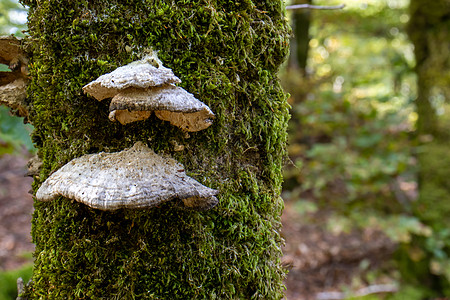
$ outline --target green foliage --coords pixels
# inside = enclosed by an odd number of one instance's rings
[[[0,64],[0,72],[11,72],[11,71],[8,66],[4,65],[5,64]]]
[[[33,128],[30,124],[24,125],[23,122],[23,118],[14,117],[9,115],[9,109],[5,107],[0,107],[0,154],[16,152],[20,153],[24,148],[28,151],[33,151],[34,149],[29,136]]]
[[[292,119],[289,152],[294,165],[286,171],[285,188],[289,190],[290,199],[315,202],[317,209],[333,207],[337,212],[326,223],[331,231],[349,231],[355,227],[368,227],[382,230],[393,240],[401,244],[396,263],[403,277],[399,280],[416,284],[413,288],[405,288],[400,295],[410,295],[411,299],[449,293],[448,277],[449,263],[449,200],[448,132],[449,124],[445,122],[445,91],[448,86],[448,37],[445,33],[448,23],[442,5],[440,12],[433,9],[441,4],[418,0],[412,7],[413,12],[421,7],[431,14],[412,21],[418,26],[410,32],[414,40],[419,41],[415,48],[408,40],[406,25],[408,21],[408,1],[347,1],[345,10],[331,13],[314,12],[310,45],[309,76],[301,79],[292,69],[286,72],[284,83],[291,95]],[[418,147],[413,139],[418,117],[413,102],[417,93],[414,70],[415,65],[414,56],[422,53],[418,60],[423,62],[424,77],[419,77],[419,84],[440,87],[429,93],[434,112],[440,113],[440,129],[419,138],[433,140]],[[406,187],[417,187],[421,188],[418,196],[408,192]],[[329,1],[316,1],[316,4],[330,5]],[[299,206],[300,210],[307,211],[311,206]],[[432,24],[429,30],[422,28],[426,24]],[[417,167],[417,160],[427,162]]]
[[[399,176],[411,176],[411,145],[409,135],[412,128],[411,122],[414,118],[410,92],[414,85],[411,69],[412,61],[412,49],[406,39],[406,35],[398,31],[399,23],[394,26],[405,12],[405,7],[392,9],[383,1],[372,1],[367,9],[362,10],[357,6],[350,5],[348,10],[327,15],[319,14],[313,23],[313,37],[311,44],[309,66],[315,71],[306,80],[305,84],[298,84],[298,79],[287,79],[287,89],[292,93],[293,119],[289,151],[297,169],[292,168],[286,172],[287,179],[286,188],[298,190],[298,194],[307,195],[345,210],[358,207],[369,207],[383,210],[398,211],[404,209],[397,203],[392,186]],[[342,27],[339,21],[343,19],[360,25]],[[381,22],[376,19],[378,15],[390,15],[386,22]],[[297,77],[289,72],[286,76]],[[326,26],[322,26],[323,22],[328,22]],[[387,32],[382,36],[379,32]]]
[[[26,29],[26,25],[24,19],[27,10],[16,1],[14,0],[2,0],[0,3],[0,35],[13,34],[17,36],[23,36],[21,31]]]
[[[449,55],[448,22],[446,1],[413,1],[410,10],[412,16],[408,16],[408,1],[356,1],[348,1],[346,10],[329,14],[321,13],[314,20],[309,66],[314,72],[299,84],[298,79],[287,77],[288,90],[293,94],[292,103],[294,121],[290,141],[290,155],[297,167],[286,171],[286,187],[292,190],[291,195],[317,202],[320,206],[333,207],[338,211],[327,223],[329,229],[335,231],[348,231],[357,226],[381,229],[392,239],[401,244],[395,260],[402,275],[402,280],[414,284],[414,288],[407,288],[400,294],[416,299],[428,296],[450,294],[449,275],[450,257],[449,222],[450,168],[448,158],[449,125],[447,114]],[[415,89],[413,53],[417,58],[419,92]],[[403,186],[419,186],[419,196],[409,195]],[[419,131],[420,146],[413,142],[414,126]],[[410,17],[409,32],[415,48],[409,43],[405,28]],[[413,103],[416,93],[419,98]]]
[[[381,298],[377,295],[365,295],[367,296],[363,296],[349,297],[345,299],[347,300],[378,300]]]
[[[32,266],[31,264],[25,265],[19,269],[15,270],[7,271],[0,271],[0,300],[11,300],[17,298],[17,280],[20,276],[26,284],[31,277],[32,273]]]
[[[421,300],[426,299],[426,298],[431,296],[431,293],[425,290],[419,286],[405,285],[401,287],[399,291],[394,294],[390,295],[385,299],[388,300],[402,300],[406,299],[411,300]]]
[[[349,212],[344,216],[338,213],[333,214],[327,221],[326,226],[328,230],[336,233],[345,232],[349,232],[356,227],[365,228],[369,228],[382,231],[395,242],[409,244],[413,240],[414,236],[430,237],[432,234],[432,229],[421,223],[417,218],[412,216],[392,214],[393,215],[386,215],[381,212],[374,210],[369,210],[361,211],[356,209]]]

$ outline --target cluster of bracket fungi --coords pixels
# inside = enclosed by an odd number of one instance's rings
[[[142,142],[136,142],[134,146],[119,152],[90,154],[75,158],[52,174],[46,179],[36,193],[36,198],[41,201],[50,201],[61,196],[80,202],[96,209],[105,210],[115,210],[121,208],[150,208],[171,200],[177,200],[177,206],[189,209],[204,210],[214,207],[218,202],[216,196],[219,191],[206,187],[187,175],[183,166],[171,157],[158,155]],[[205,129],[211,125],[214,115],[210,108],[187,91],[175,85],[182,82],[170,69],[164,67],[154,52],[140,60],[118,68],[112,72],[104,75],[83,87],[84,92],[99,100],[111,98],[109,119],[125,124],[146,119],[154,112],[157,117],[185,131],[193,132]],[[20,116],[29,115],[25,104],[27,80],[26,73],[27,58],[20,49],[20,41],[12,37],[0,38],[0,62],[9,66],[12,72],[0,72],[0,104],[4,104],[17,111]],[[29,168],[31,176],[39,173],[40,161],[32,161]]]
[[[175,85],[182,82],[170,69],[163,66],[161,61],[157,57],[155,53],[140,60],[118,68],[112,72],[101,76],[94,81],[83,87],[84,92],[89,94],[100,101],[112,97],[109,117],[111,121],[118,121],[124,124],[147,119],[153,111],[157,117],[183,129],[183,130],[193,132],[205,129],[211,125],[214,115],[210,108],[184,89]]]

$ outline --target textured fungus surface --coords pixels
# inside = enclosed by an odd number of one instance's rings
[[[187,176],[182,165],[178,163],[172,158],[159,156],[139,141],[132,148],[114,153],[106,153],[90,154],[74,159],[54,173],[42,184],[36,194],[37,199],[43,201],[53,200],[60,196],[76,200],[93,208],[104,210],[115,210],[121,208],[138,208],[153,207],[173,199],[182,200],[186,207],[199,210],[205,210],[213,207],[217,204],[216,191],[202,185],[195,180]]]
[[[28,299],[279,299],[283,296],[283,279],[286,271],[280,264],[282,238],[279,231],[283,203],[280,197],[289,105],[277,79],[277,71],[288,50],[288,31],[281,0],[241,1],[184,0],[180,1],[153,0],[103,1],[22,0],[29,8],[29,34],[28,51],[33,54],[30,65],[31,81],[27,91],[33,106],[30,117],[35,127],[33,138],[43,163],[39,178],[35,177],[35,192],[49,174],[75,158],[91,153],[120,151],[131,146],[137,141],[143,141],[157,153],[167,153],[184,165],[187,175],[204,185],[220,190],[219,205],[205,212],[175,209],[173,200],[162,204],[161,209],[100,211],[61,197],[49,202],[35,201],[32,235],[36,245],[33,284],[28,290]],[[158,56],[183,82],[178,84],[211,108],[215,115],[214,123],[208,129],[188,134],[152,115],[146,120],[125,125],[107,121],[109,101],[95,101],[82,93],[82,87],[100,76],[139,59],[143,48],[159,49]],[[174,145],[183,145],[183,151],[176,151]]]
[[[171,85],[164,85],[155,88],[142,90],[143,89],[130,88],[123,91],[114,96],[110,105],[110,120],[114,121],[117,120],[122,124],[126,124],[134,121],[149,118],[150,112],[155,111],[157,117],[185,130],[193,132],[205,129],[211,125],[214,115],[210,108],[182,88]]]
[[[181,83],[180,79],[174,75],[171,69],[166,68],[158,61],[156,67],[154,62],[159,60],[152,57],[147,57],[143,59],[118,68],[112,72],[102,75],[99,78],[83,87],[84,92],[89,94],[100,101],[107,98],[110,98],[117,94],[118,92],[127,88],[136,88],[145,89],[151,87],[159,86],[164,84]]]

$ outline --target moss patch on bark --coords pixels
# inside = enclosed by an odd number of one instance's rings
[[[281,172],[285,151],[288,103],[275,75],[287,52],[288,32],[281,1],[175,1],[90,1],[22,0],[29,8],[28,50],[33,56],[29,65],[32,80],[28,90],[32,108],[29,116],[35,127],[33,138],[44,166],[33,184],[36,190],[49,174],[72,159],[87,153],[120,151],[141,140],[158,153],[168,153],[183,164],[188,174],[209,187],[220,190],[218,207],[208,212],[181,211],[169,203],[155,209],[102,212],[64,198],[47,203],[35,202],[32,234],[36,246],[33,282],[27,289],[28,299],[169,299],[278,299],[282,297],[284,270],[278,262],[281,255],[280,216],[283,205],[280,195],[282,181]],[[213,125],[206,130],[187,134],[154,116],[144,121],[123,125],[108,121],[108,101],[99,102],[82,94],[82,86],[103,74],[137,59],[148,48],[158,50],[160,59],[184,82],[180,85],[210,107],[216,115]],[[184,144],[185,151],[175,153],[173,144]]]

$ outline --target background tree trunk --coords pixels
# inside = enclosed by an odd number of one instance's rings
[[[433,234],[426,238],[417,238],[414,244],[425,250],[422,261],[410,261],[409,269],[414,270],[412,279],[407,269],[404,276],[419,284],[428,286],[433,294],[446,295],[450,294],[450,275],[449,271],[450,263],[450,237],[448,233],[450,209],[450,158],[448,154],[450,147],[450,119],[448,115],[450,94],[450,1],[442,0],[430,2],[425,0],[412,0],[410,6],[409,36],[414,45],[415,50],[418,95],[416,101],[416,110],[418,115],[417,128],[417,135],[419,140],[418,155],[419,172],[418,176],[419,188],[419,200],[414,203],[414,213],[422,221],[433,229]]]
[[[446,153],[448,149],[450,119],[447,113],[443,113],[438,110],[449,110],[450,88],[450,1],[446,0],[435,1],[431,4],[424,0],[412,0],[410,8],[411,20],[409,26],[409,35],[415,48],[418,95],[416,102],[418,116],[417,133],[422,144],[419,150],[419,186],[421,198],[417,206],[417,211],[421,218],[441,228],[450,227],[450,219],[441,217],[450,214],[450,196],[450,161]],[[445,101],[438,101],[439,96]]]
[[[309,34],[309,30],[311,22],[311,11],[308,9],[296,9],[298,10],[293,10],[291,19],[292,19],[293,36],[291,40],[290,46],[291,52],[295,52],[294,55],[290,55],[288,67],[296,69],[298,68],[302,76],[306,76],[306,71],[310,39]],[[299,0],[293,2],[296,4],[310,4],[313,2],[310,0]]]
[[[36,202],[31,235],[36,245],[33,281],[26,289],[28,299],[142,299],[278,299],[282,297],[285,271],[279,264],[281,254],[280,219],[283,203],[280,197],[288,115],[286,98],[275,75],[287,52],[288,30],[281,1],[195,1],[129,0],[91,1],[21,0],[29,9],[28,51],[32,54],[30,65],[31,82],[28,92],[32,108],[30,119],[35,127],[33,138],[44,165],[33,186],[35,191],[49,174],[74,158],[89,153],[120,151],[141,140],[158,153],[168,153],[184,165],[188,174],[207,186],[220,190],[218,207],[206,212],[182,211],[168,203],[152,209],[99,211],[65,198],[46,203]],[[184,82],[180,85],[212,108],[216,116],[214,124],[206,130],[188,134],[153,116],[145,121],[123,125],[108,121],[108,101],[99,102],[82,94],[82,86],[101,75],[139,58],[144,48],[159,50],[159,58]],[[174,152],[174,144],[185,145],[184,152]]]

